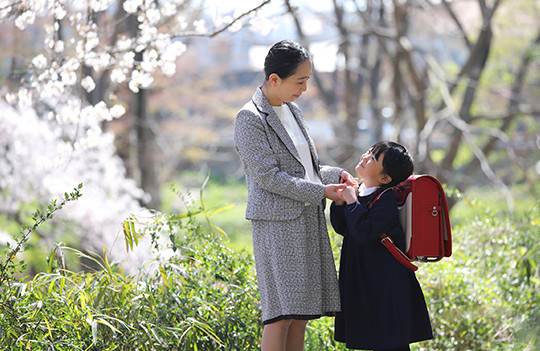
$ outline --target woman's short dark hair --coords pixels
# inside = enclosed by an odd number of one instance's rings
[[[378,160],[381,154],[384,154],[382,165],[384,174],[388,175],[393,179],[390,183],[385,185],[384,188],[392,187],[397,185],[408,178],[413,173],[414,169],[413,158],[407,149],[402,145],[392,141],[380,141],[372,146],[370,150],[374,157]]]
[[[308,59],[310,59],[310,55],[306,49],[296,42],[289,40],[283,40],[274,44],[270,49],[265,59],[264,68],[265,80],[268,80],[271,74],[276,73],[281,79],[285,79],[292,75],[296,72],[298,65]]]

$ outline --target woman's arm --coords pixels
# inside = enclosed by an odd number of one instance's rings
[[[244,109],[238,113],[235,122],[235,145],[238,153],[243,162],[246,174],[261,188],[267,191],[302,202],[317,203],[321,201],[325,195],[325,186],[304,180],[303,166],[292,155],[288,157],[287,150],[280,149],[276,151],[272,148],[279,148],[279,145],[271,145],[264,125],[259,115],[250,110]],[[283,152],[281,156],[286,159],[286,164],[279,164],[275,152]]]

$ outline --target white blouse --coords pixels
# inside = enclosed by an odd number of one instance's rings
[[[322,183],[313,166],[313,161],[310,150],[309,145],[296,120],[287,103],[280,106],[272,106],[292,140],[299,154],[302,163],[305,169],[305,179],[312,182],[318,183]]]

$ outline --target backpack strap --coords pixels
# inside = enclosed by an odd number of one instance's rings
[[[415,271],[419,268],[416,265],[412,264],[408,256],[403,253],[394,243],[392,239],[384,233],[380,235],[381,239],[381,242],[388,250],[398,261],[400,263],[410,270]]]
[[[418,268],[417,266],[411,263],[411,259],[396,246],[393,241],[391,237],[384,233],[380,235],[381,239],[381,242],[387,249],[397,260],[397,261],[403,265],[407,268],[415,272]],[[369,204],[369,208],[371,208],[374,202],[380,198],[382,194],[383,194],[387,191],[393,189],[391,188],[386,189],[376,196],[374,200]]]

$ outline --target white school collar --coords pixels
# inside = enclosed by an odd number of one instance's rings
[[[375,192],[379,187],[380,186],[372,186],[374,187],[364,188],[360,189],[359,192],[359,196],[367,196]]]

